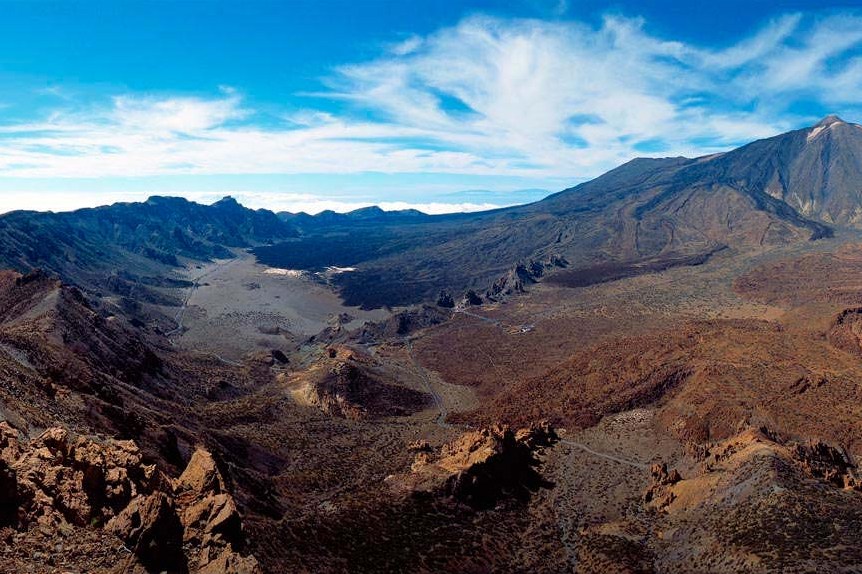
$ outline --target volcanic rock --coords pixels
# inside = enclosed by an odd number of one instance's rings
[[[483,302],[481,297],[472,289],[467,291],[464,295],[461,303],[462,307],[473,306],[477,306],[482,305]]]
[[[804,470],[811,476],[836,486],[858,490],[862,490],[862,484],[856,473],[856,468],[845,449],[835,447],[821,441],[808,441],[807,443],[795,445],[794,453]]]
[[[526,286],[535,283],[550,270],[560,267],[565,267],[569,264],[564,257],[552,254],[545,260],[530,259],[520,262],[510,269],[507,274],[496,280],[486,292],[486,297],[492,300],[497,300],[513,294],[525,292]]]
[[[361,349],[342,345],[330,345],[325,355],[303,370],[288,374],[279,374],[279,380],[286,383],[297,403],[316,407],[330,416],[356,420],[392,416],[404,416],[426,409],[432,401],[430,395],[404,385],[397,373],[393,373],[375,356]]]
[[[225,482],[212,455],[199,447],[194,453],[185,471],[174,483],[174,496],[179,509],[179,518],[183,528],[182,540],[185,545],[196,550],[190,558],[190,562],[197,565],[199,572],[229,572],[235,574],[257,571],[257,563],[253,557],[243,557],[236,553],[243,548],[244,540],[242,521],[232,497],[226,490]]]
[[[539,463],[536,454],[543,444],[550,444],[556,435],[550,427],[539,427],[515,431],[502,425],[475,431],[468,431],[453,441],[444,445],[437,454],[425,448],[419,449],[411,442],[411,450],[419,450],[409,473],[386,478],[388,483],[395,491],[416,495],[427,494],[450,499],[477,509],[488,509],[505,500],[527,501],[531,493],[548,484],[536,470]]]
[[[105,529],[121,538],[146,567],[158,570],[171,569],[175,570],[185,567],[185,558],[182,551],[183,530],[173,502],[164,492],[155,492],[148,495],[137,497],[118,515],[110,520]]]
[[[652,484],[649,486],[644,494],[643,499],[646,504],[656,509],[663,510],[675,500],[676,495],[669,487],[681,481],[682,477],[676,469],[668,470],[666,462],[650,466],[650,474],[652,478]]]
[[[107,440],[75,435],[62,428],[50,428],[30,442],[21,441],[16,431],[7,422],[0,422],[0,525],[14,528],[26,538],[32,530],[55,539],[71,529],[83,532],[103,528],[104,532],[119,538],[145,570],[157,571],[226,572],[239,574],[259,572],[255,557],[240,555],[244,542],[242,523],[232,496],[226,490],[224,480],[210,454],[202,450],[196,451],[185,472],[173,483],[153,465],[144,465],[139,448],[131,441]]]
[[[451,294],[447,291],[441,290],[436,303],[439,307],[448,308],[454,308],[455,304],[454,300]]]

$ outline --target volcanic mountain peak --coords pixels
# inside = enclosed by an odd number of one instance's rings
[[[847,123],[838,116],[834,114],[832,114],[823,118],[823,119],[813,126],[813,128],[822,127],[827,127],[833,124],[840,123]]]
[[[835,128],[844,127],[854,127],[859,128],[858,124],[849,124],[836,115],[828,115],[819,122],[810,128],[806,141],[809,143],[816,139],[820,135],[825,132],[830,131]]]

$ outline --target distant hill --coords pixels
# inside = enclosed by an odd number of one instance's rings
[[[0,266],[25,271],[39,267],[87,288],[123,291],[142,277],[159,277],[184,258],[198,260],[230,256],[231,247],[252,247],[260,260],[276,267],[319,270],[330,266],[357,268],[335,278],[347,303],[370,307],[407,304],[435,298],[443,288],[458,296],[469,288],[483,293],[494,284],[530,281],[524,271],[532,262],[566,261],[566,270],[555,271],[551,280],[574,287],[673,266],[703,263],[717,251],[762,249],[830,236],[834,228],[862,226],[862,126],[830,116],[813,126],[749,144],[730,152],[695,158],[635,159],[595,179],[531,204],[482,212],[430,216],[415,210],[387,211],[372,206],[345,213],[295,214],[246,209],[228,197],[208,207],[177,198],[153,197],[143,203],[131,203],[65,213],[15,212],[0,216]]]

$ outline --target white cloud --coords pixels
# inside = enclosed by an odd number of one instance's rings
[[[327,81],[326,98],[348,104],[349,112],[309,108],[287,115],[281,124],[260,124],[256,111],[236,91],[226,88],[210,98],[121,94],[102,107],[66,105],[28,124],[0,124],[0,177],[99,178],[189,174],[431,173],[559,179],[593,176],[637,155],[691,155],[711,153],[749,140],[774,134],[813,118],[798,118],[787,112],[802,101],[858,111],[857,95],[862,87],[862,18],[851,14],[818,18],[793,14],[771,21],[749,37],[722,48],[709,48],[649,35],[642,20],[608,16],[598,28],[571,21],[506,20],[479,15],[425,37],[411,37],[386,49],[378,59],[339,67]]]
[[[160,99],[151,97],[147,98],[138,98],[127,96],[114,97],[111,120],[121,129],[142,130],[148,132],[173,132],[191,134],[218,127],[228,121],[242,119],[247,114],[239,107],[240,101],[238,97],[233,95],[222,99],[208,100],[197,98],[176,98]]]

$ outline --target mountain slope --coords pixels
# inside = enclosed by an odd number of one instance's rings
[[[696,158],[636,159],[591,181],[532,204],[487,212],[430,217],[407,226],[375,219],[372,224],[357,218],[305,227],[303,237],[279,245],[255,250],[259,258],[269,264],[292,268],[317,268],[332,265],[357,267],[357,271],[337,277],[347,303],[371,306],[412,303],[436,296],[440,289],[463,290],[470,288],[483,290],[522,261],[560,256],[571,264],[566,274],[578,276],[577,284],[589,283],[591,274],[600,280],[668,266],[703,262],[714,252],[727,248],[751,250],[831,236],[833,224],[853,224],[862,212],[862,197],[855,183],[862,171],[862,128],[830,117],[816,126],[753,143],[728,153]]]

